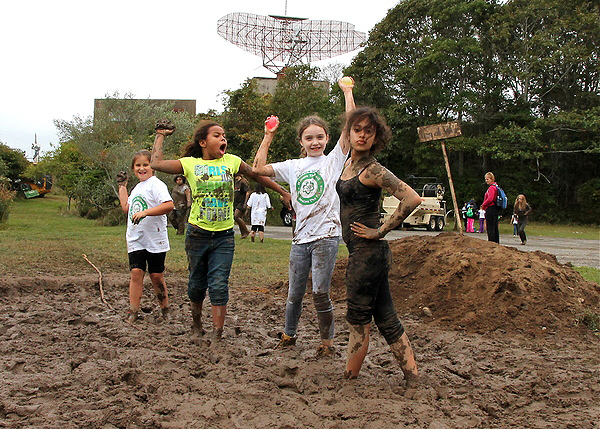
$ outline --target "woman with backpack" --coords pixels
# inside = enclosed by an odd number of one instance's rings
[[[485,194],[483,204],[482,202],[481,208],[486,211],[485,215],[487,230],[488,241],[499,242],[498,217],[500,213],[500,209],[496,204],[498,194],[498,190],[494,174],[491,172],[487,172],[484,177],[487,185],[489,186]]]

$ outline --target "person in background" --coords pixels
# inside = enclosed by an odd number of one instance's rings
[[[250,237],[252,242],[254,242],[256,232],[258,231],[260,243],[263,243],[264,239],[264,226],[266,222],[267,214],[267,210],[272,208],[269,196],[262,185],[257,183],[255,186],[254,190],[247,202],[247,206],[251,209],[251,228]]]
[[[527,224],[528,216],[531,213],[532,209],[529,204],[528,204],[524,195],[520,194],[517,198],[514,205],[514,214],[517,218],[517,231],[522,245],[525,245],[527,243],[527,239],[525,231],[525,228]]]
[[[479,212],[478,210],[479,216],[479,233],[484,233],[485,231],[485,215],[486,211],[482,208],[480,206]]]
[[[185,177],[182,175],[176,175],[174,178],[175,185],[172,190],[171,195],[175,208],[169,215],[169,219],[171,223],[176,230],[178,235],[183,235],[185,231],[185,228],[188,216],[189,209],[191,205],[191,192],[189,187],[186,183]]]
[[[469,233],[473,233],[477,231],[474,228],[474,221],[477,216],[477,208],[474,199],[472,199],[467,203],[466,208],[466,219],[467,217],[466,224],[466,232]]]
[[[484,177],[485,181],[488,186],[481,208],[486,211],[485,217],[487,230],[488,241],[499,243],[498,217],[500,213],[500,209],[496,206],[496,201],[498,193],[494,174],[491,172],[487,172]]]
[[[513,213],[511,217],[511,223],[513,226],[513,237],[517,237],[518,235],[518,219],[517,215]],[[516,199],[515,202],[515,206],[517,202],[517,200]]]
[[[240,174],[236,174],[234,177],[235,180],[234,185],[234,219],[240,230],[241,238],[245,239],[249,234],[247,226],[244,220],[244,216],[246,212],[247,205],[246,204],[251,192],[247,180]]]

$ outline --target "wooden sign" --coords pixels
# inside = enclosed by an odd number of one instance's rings
[[[431,125],[419,127],[417,129],[419,138],[421,142],[426,142],[436,140],[441,140],[454,137],[458,137],[462,135],[460,125],[458,122],[450,122],[448,123]]]

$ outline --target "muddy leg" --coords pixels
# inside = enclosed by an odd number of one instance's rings
[[[223,330],[226,313],[226,305],[222,306],[216,306],[212,305],[213,333],[212,338],[213,342],[220,342],[222,337]]]
[[[239,209],[235,209],[234,215],[234,219],[240,230],[241,238],[245,238],[249,235],[249,231],[243,219],[243,217],[244,213],[240,210]]]
[[[313,299],[317,313],[320,335],[323,345],[333,347],[334,322],[333,315],[333,307],[328,293],[313,293]]]
[[[346,369],[343,377],[352,379],[357,377],[367,353],[369,344],[370,324],[365,325],[348,325],[350,331],[348,344]]]
[[[419,378],[417,366],[415,360],[414,353],[406,333],[403,334],[398,341],[390,345],[392,352],[400,364],[400,365],[405,377],[407,388],[413,388],[417,386],[419,382]]]
[[[198,302],[200,303],[191,302],[191,311],[192,315],[193,323],[192,329],[195,336],[202,337],[204,334],[202,323],[202,308],[203,302]]]
[[[138,317],[140,309],[141,302],[141,298],[143,293],[143,280],[145,272],[138,268],[132,268],[131,273],[129,288],[130,310],[129,322],[134,322]]]
[[[159,305],[162,311],[163,318],[168,319],[169,314],[168,297],[168,293],[163,273],[150,273],[150,276]]]

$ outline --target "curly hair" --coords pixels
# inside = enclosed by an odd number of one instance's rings
[[[376,108],[365,106],[367,107],[360,107],[354,110],[347,115],[344,130],[349,139],[351,130],[354,124],[368,118],[368,121],[375,126],[375,140],[371,148],[370,153],[373,154],[380,152],[387,146],[392,137],[391,130],[387,124],[385,119]]]
[[[206,140],[209,130],[213,126],[218,126],[222,128],[221,124],[214,121],[206,120],[201,122],[200,122],[194,133],[193,139],[194,140],[186,144],[182,151],[184,157],[189,157],[202,158],[202,148],[199,144],[200,141]]]

